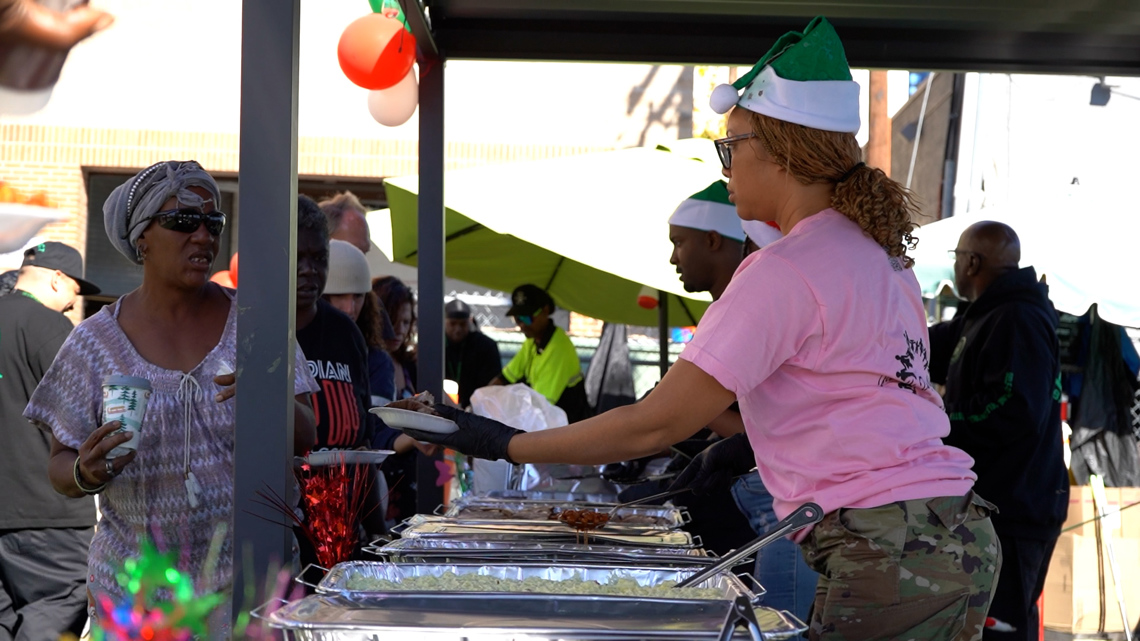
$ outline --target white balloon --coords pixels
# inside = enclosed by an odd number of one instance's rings
[[[415,111],[418,104],[418,86],[414,67],[402,80],[392,87],[386,89],[370,91],[368,98],[368,109],[373,118],[380,124],[391,127],[399,126],[407,121]]]

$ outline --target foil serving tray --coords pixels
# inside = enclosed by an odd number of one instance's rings
[[[447,562],[451,560],[457,563],[484,562],[517,562],[552,561],[575,563],[645,566],[710,565],[716,561],[717,557],[700,548],[641,547],[568,543],[550,543],[539,541],[499,541],[420,538],[406,538],[367,547],[367,551],[397,562]]]
[[[458,499],[439,516],[466,521],[558,521],[549,517],[567,509],[609,512],[618,504],[576,501],[502,499],[469,496]],[[636,505],[618,509],[613,520],[606,527],[619,526],[628,528],[673,530],[681,528],[690,521],[689,515],[681,508],[672,506]],[[487,514],[496,511],[507,513],[501,517],[491,516]]]
[[[459,575],[477,575],[512,581],[521,581],[532,577],[556,581],[591,581],[606,585],[622,579],[631,579],[642,587],[654,587],[669,581],[678,582],[696,573],[700,569],[695,567],[647,567],[612,565],[608,566],[556,563],[521,563],[499,564],[459,563],[405,563],[352,561],[338,564],[330,570],[317,586],[317,593],[335,593],[355,595],[390,594],[409,594],[410,590],[361,589],[352,587],[353,582],[360,579],[384,580],[396,583],[415,577],[439,577],[448,573]],[[719,593],[720,600],[733,601],[742,597],[753,603],[758,597],[741,580],[731,573],[723,572],[714,575],[693,587],[710,589]],[[551,592],[545,594],[558,599],[582,596],[620,599],[663,599],[671,601],[710,600],[706,597],[686,596],[686,589],[669,589],[659,597],[567,594]],[[441,589],[415,592],[435,594],[467,594],[474,593],[498,597],[512,597],[522,594],[540,594],[544,593],[510,591],[492,592],[450,591]]]
[[[553,599],[540,595],[515,595],[516,598],[496,600],[479,593],[458,593],[440,596],[413,594],[369,596],[314,595],[288,604],[265,616],[271,627],[283,630],[297,641],[504,641],[523,638],[533,641],[617,641],[621,640],[664,641],[709,639],[758,640],[761,631],[765,640],[792,639],[807,627],[789,614],[761,607],[751,610],[758,629],[733,628],[732,612],[724,601],[693,601],[588,599]]]
[[[483,495],[487,498],[558,501],[605,503],[617,504],[618,500],[618,492],[587,492],[528,490],[492,490]]]
[[[497,522],[463,522],[443,517],[427,515],[415,515],[393,528],[392,532],[403,538],[431,538],[465,540],[510,541],[539,541],[563,543],[580,543],[609,544],[636,547],[665,547],[688,548],[701,547],[699,539],[695,539],[690,533],[678,530],[651,530],[610,526],[583,534],[560,522],[521,521]]]

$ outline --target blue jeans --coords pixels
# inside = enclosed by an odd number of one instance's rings
[[[759,551],[754,574],[766,591],[762,598],[762,605],[779,610],[786,610],[804,621],[808,621],[810,608],[815,596],[818,575],[805,562],[797,544],[786,538],[781,538]],[[750,524],[759,536],[766,534],[779,522],[772,509],[773,499],[764,486],[756,471],[736,481],[731,490],[738,507],[748,518]]]

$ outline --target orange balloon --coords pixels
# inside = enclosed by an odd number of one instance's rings
[[[355,20],[344,30],[338,43],[338,61],[347,78],[356,85],[369,90],[380,90],[392,87],[406,76],[415,60],[416,42],[414,36],[406,31],[401,22],[378,13],[373,13]]]
[[[238,282],[238,254],[236,251],[229,262],[229,274],[235,289]]]

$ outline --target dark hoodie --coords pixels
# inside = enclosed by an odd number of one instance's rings
[[[1060,423],[1060,371],[1056,313],[1047,296],[1048,286],[1038,282],[1032,266],[1000,276],[954,320],[931,327],[931,380],[946,385],[945,403],[952,427],[945,443],[960,448],[974,458],[978,494],[998,507],[999,513],[992,518],[999,535],[1045,540],[1056,538],[1067,513],[1069,488]]]

